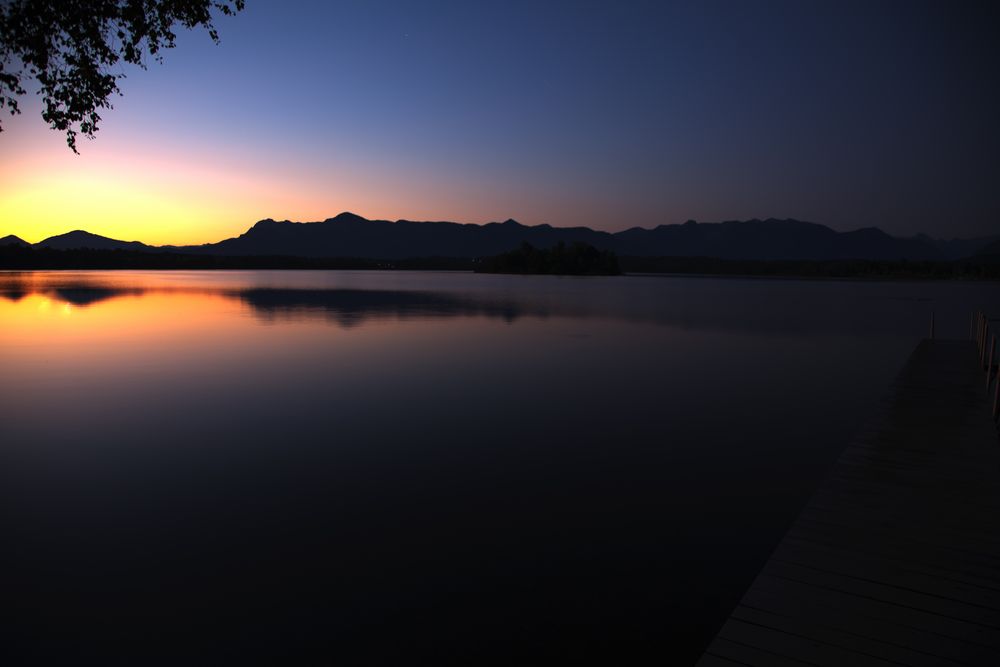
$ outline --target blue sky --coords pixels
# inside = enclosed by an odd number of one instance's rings
[[[96,141],[82,143],[82,156],[68,155],[61,136],[45,129],[33,103],[0,134],[2,161],[31,163],[37,188],[56,160],[65,180],[99,172],[128,188],[151,159],[164,170],[202,169],[197,197],[176,183],[177,197],[212,211],[205,237],[237,234],[258,218],[323,219],[346,209],[373,217],[485,222],[513,217],[530,224],[585,225],[610,230],[696,220],[797,217],[844,229],[876,225],[892,233],[964,236],[1000,232],[1000,164],[997,11],[986,3],[902,2],[404,2],[383,0],[327,2],[249,0],[245,13],[218,21],[223,43],[215,47],[203,32],[183,34],[162,65],[151,63],[148,71],[130,71]],[[0,186],[0,232],[31,225],[29,204],[3,207],[18,185]],[[194,240],[191,224],[160,234],[164,241]],[[216,202],[212,199],[212,173],[219,177]]]

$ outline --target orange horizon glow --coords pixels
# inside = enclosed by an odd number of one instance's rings
[[[108,272],[83,272],[76,277],[62,272],[33,272],[17,280],[8,276],[7,293],[0,297],[0,350],[7,350],[6,363],[36,368],[37,378],[46,378],[45,372],[37,371],[42,354],[45,368],[58,368],[61,373],[86,373],[102,377],[109,367],[128,374],[157,372],[158,368],[188,366],[201,372],[207,367],[228,361],[242,365],[250,350],[266,346],[271,357],[312,366],[315,362],[302,354],[318,341],[332,347],[346,358],[354,359],[359,352],[383,358],[386,341],[399,336],[399,314],[375,312],[346,322],[293,310],[275,313],[260,312],[240,297],[237,290],[249,284],[233,274],[209,288],[198,283],[198,274],[139,272],[124,276]],[[443,338],[456,333],[452,318],[417,318],[408,322],[408,341],[437,346]],[[63,287],[105,287],[113,293],[91,303],[73,303],[58,292]],[[464,318],[485,329],[494,326],[473,312]],[[280,349],[273,344],[275,335],[282,336]],[[365,336],[354,334],[361,327]]]
[[[109,131],[94,142],[82,142],[80,156],[67,150],[62,136],[42,126],[25,124],[16,128],[17,136],[3,135],[5,159],[0,162],[0,237],[11,234],[31,243],[79,229],[123,241],[138,241],[152,245],[193,245],[216,242],[245,233],[256,221],[268,218],[304,222],[322,221],[347,210],[371,219],[450,220],[481,223],[513,217],[501,211],[495,217],[484,219],[474,211],[484,207],[494,208],[482,191],[467,187],[460,198],[429,186],[411,166],[369,163],[344,166],[332,161],[319,166],[265,158],[249,149],[217,150],[197,155],[183,145],[169,146]]]
[[[195,161],[184,155],[162,152],[154,156],[102,146],[99,141],[85,144],[86,155],[76,156],[59,144],[0,163],[0,236],[13,234],[31,243],[78,229],[125,241],[139,241],[153,245],[190,245],[214,242],[243,233],[257,221],[264,218],[321,220],[336,214],[329,211],[333,206],[282,174],[262,174],[222,159]]]

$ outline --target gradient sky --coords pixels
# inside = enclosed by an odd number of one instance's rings
[[[78,228],[119,238],[158,243],[202,243],[236,235],[261,218],[320,220],[347,209],[367,217],[485,222],[513,217],[527,224],[584,225],[610,230],[696,220],[796,217],[844,230],[875,225],[897,235],[970,236],[1000,232],[1000,22],[995,2],[549,2],[285,1],[248,0],[245,13],[218,21],[223,43],[216,48],[203,31],[183,34],[163,64],[129,72],[95,142],[80,140],[80,157],[67,150],[64,135],[45,128],[36,98],[25,100],[23,116],[4,119],[0,143],[0,236],[13,232],[30,241]]]

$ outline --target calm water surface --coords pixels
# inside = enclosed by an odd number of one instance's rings
[[[996,284],[825,282],[661,277],[573,278],[389,272],[0,272],[0,516],[6,664],[540,664],[690,664],[716,630],[822,475],[871,410],[936,314],[938,336],[965,336],[971,309],[998,305]]]

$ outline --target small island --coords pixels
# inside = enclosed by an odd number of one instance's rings
[[[570,275],[585,276],[607,276],[622,275],[617,256],[613,251],[599,249],[589,244],[578,242],[568,245],[561,242],[551,248],[537,248],[526,242],[517,249],[495,256],[482,258],[476,262],[475,272],[482,273]]]

